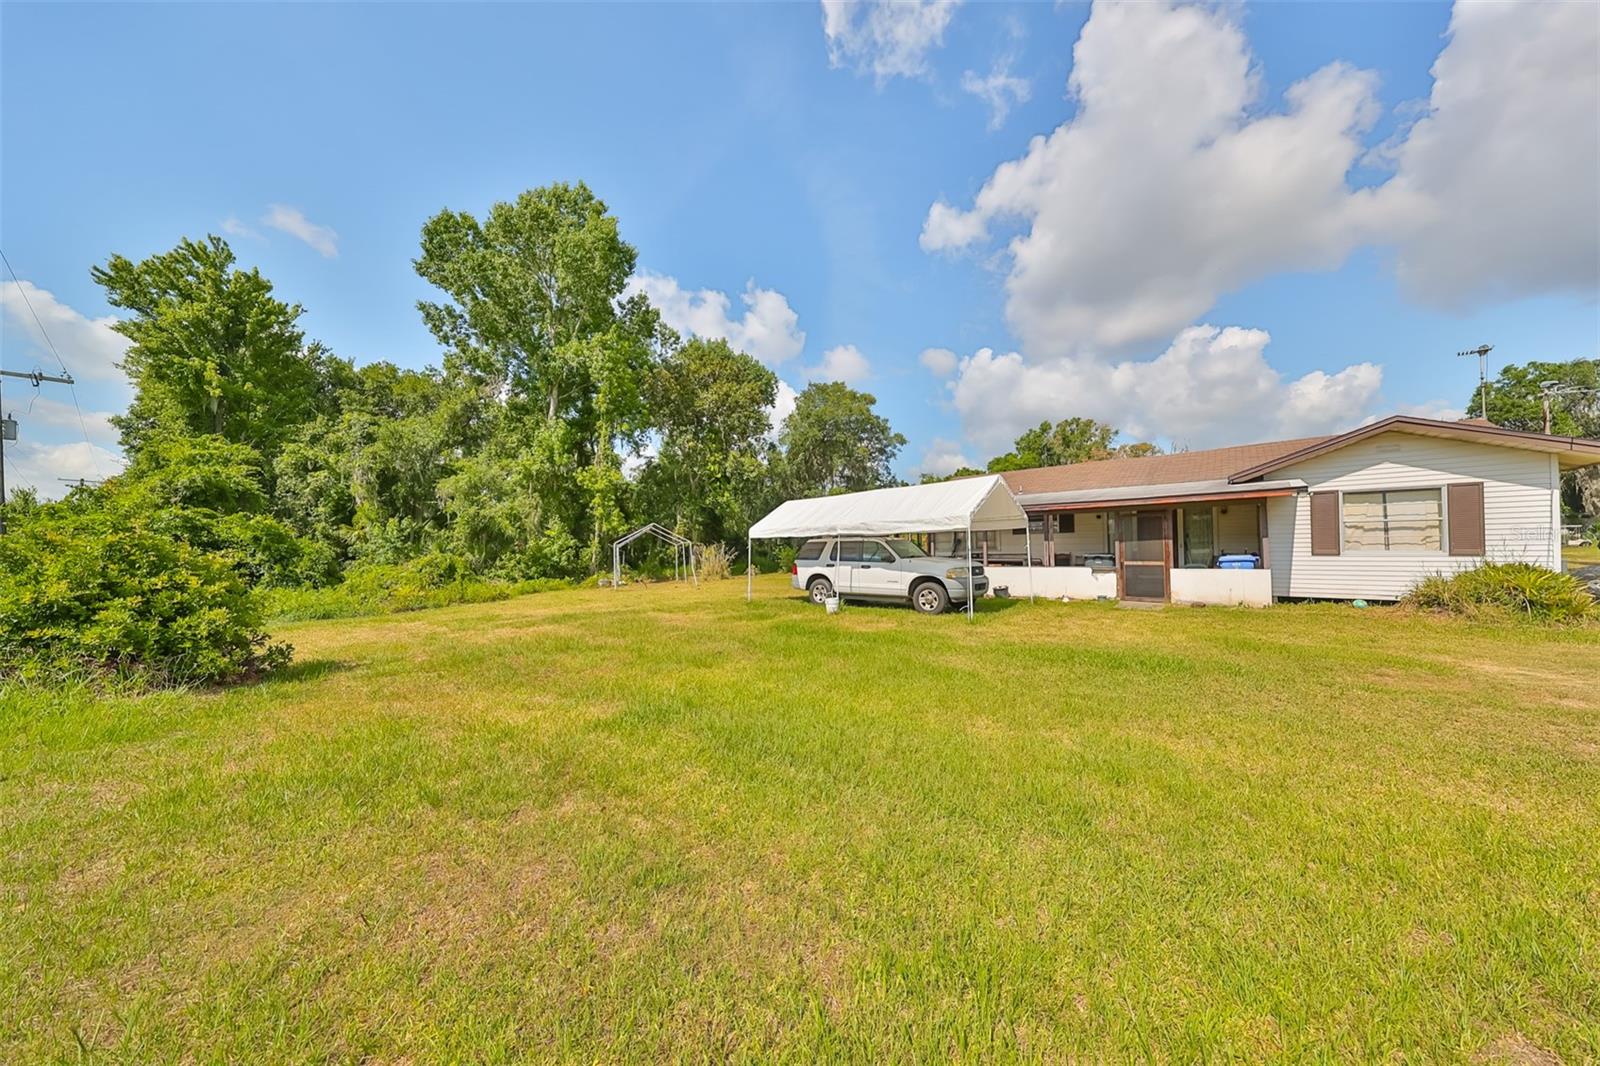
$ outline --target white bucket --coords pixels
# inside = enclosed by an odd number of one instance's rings
[[[834,614],[838,613],[840,606],[840,600],[837,596],[825,598],[824,602],[826,613],[830,614]]]

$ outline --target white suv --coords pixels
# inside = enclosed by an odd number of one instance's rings
[[[820,604],[836,594],[843,599],[908,602],[921,613],[940,614],[953,603],[966,604],[969,584],[978,597],[987,592],[988,582],[981,565],[974,565],[969,578],[966,559],[931,557],[912,541],[900,538],[845,537],[808,540],[798,551],[792,570],[792,587],[806,591],[813,602]]]

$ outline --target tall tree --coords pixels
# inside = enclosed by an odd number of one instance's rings
[[[812,383],[798,395],[794,411],[787,417],[780,432],[785,476],[792,492],[800,496],[876,488],[896,483],[890,466],[907,439],[893,430],[887,419],[874,412],[875,397],[837,382]]]
[[[1579,359],[1566,362],[1531,361],[1525,364],[1505,366],[1488,388],[1488,420],[1507,428],[1533,432],[1544,431],[1544,406],[1547,385],[1555,386],[1549,396],[1552,434],[1600,439],[1600,359]],[[1563,502],[1569,512],[1588,517],[1600,516],[1600,468],[1593,467],[1570,472],[1563,478]],[[1477,411],[1479,393],[1475,389],[1466,410]]]
[[[617,221],[584,184],[562,184],[525,191],[515,201],[495,203],[482,223],[468,212],[443,211],[424,223],[420,256],[413,262],[418,274],[448,295],[450,302],[420,301],[418,306],[429,329],[462,367],[541,406],[546,419],[553,420],[583,403],[589,388],[590,341],[606,333],[618,320],[616,303],[636,265],[636,251],[621,239]]]
[[[749,356],[733,350],[726,341],[694,339],[671,352],[651,374],[648,394],[653,421],[660,435],[657,454],[641,476],[641,488],[651,507],[671,510],[689,536],[704,540],[725,540],[741,532],[753,516],[767,472],[771,408],[777,395],[777,375]]]
[[[1046,420],[1017,438],[1013,451],[991,460],[988,466],[990,472],[1060,465],[1106,458],[1111,455],[1111,442],[1117,431],[1109,425],[1092,419],[1072,417],[1053,424]]]
[[[495,203],[482,223],[467,212],[443,211],[424,224],[417,273],[447,294],[448,302],[419,302],[424,321],[449,354],[445,369],[475,381],[509,405],[501,431],[506,440],[489,459],[502,465],[499,472],[479,471],[471,483],[479,486],[508,478],[528,494],[517,510],[533,529],[561,528],[588,541],[592,565],[598,565],[602,540],[620,527],[625,484],[616,445],[636,439],[643,428],[642,384],[658,342],[659,318],[643,297],[621,299],[636,262],[636,251],[621,239],[617,221],[585,185],[556,184],[524,192],[515,201]],[[514,462],[521,468],[515,474],[503,465]]]
[[[274,298],[272,285],[256,269],[236,270],[234,253],[225,241],[212,235],[203,241],[183,239],[176,248],[136,263],[118,254],[91,272],[112,305],[133,312],[114,327],[132,341],[123,364],[136,390],[128,413],[115,419],[125,448],[133,455],[154,435],[165,433],[214,434],[231,442],[249,445],[269,463],[293,428],[315,416],[320,368],[327,355],[317,346],[307,348],[297,322],[302,309]]]

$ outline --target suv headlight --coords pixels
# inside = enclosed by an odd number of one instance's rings
[[[945,573],[945,577],[948,579],[966,578],[969,574],[969,568],[964,567],[955,567],[948,569]]]

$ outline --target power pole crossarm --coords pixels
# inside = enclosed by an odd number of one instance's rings
[[[52,375],[36,370],[26,372],[0,369],[0,376],[12,377],[26,380],[36,387],[45,382],[73,385],[75,381],[70,374]]]

